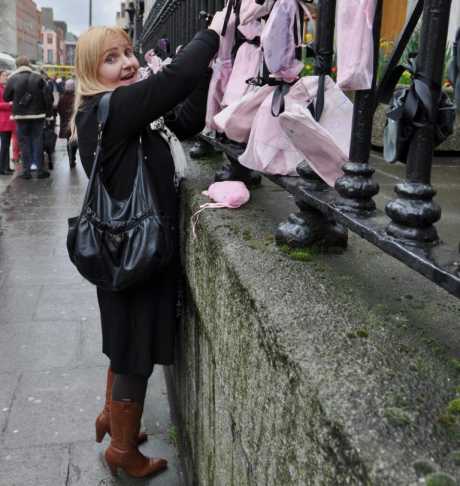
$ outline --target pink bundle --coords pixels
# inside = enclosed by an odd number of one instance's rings
[[[235,24],[236,18],[233,11],[230,16],[226,31],[225,36],[221,36],[219,49],[217,57],[212,66],[213,72],[209,87],[207,103],[206,123],[207,129],[216,130],[217,128],[214,124],[213,119],[216,114],[220,112],[223,106],[222,102],[227,84],[230,78],[232,67],[231,51],[234,43],[235,33]]]
[[[254,120],[246,151],[238,158],[241,164],[252,169],[271,174],[288,175],[297,175],[296,168],[301,161],[306,160],[314,171],[330,186],[334,186],[336,179],[343,175],[342,166],[346,162],[349,150],[353,110],[351,103],[330,77],[326,77],[325,86],[324,106],[320,121],[316,122],[307,106],[316,100],[318,88],[318,76],[303,77],[291,87],[284,100],[285,110],[279,117],[273,116],[271,109],[273,94],[269,95],[261,105]]]
[[[278,0],[275,4],[262,34],[261,39],[264,55],[265,62],[271,74],[276,78],[289,82],[296,80],[304,64],[295,57],[295,50],[298,45],[295,40],[294,27],[296,25],[299,42],[301,38],[299,7],[297,0]]]
[[[304,156],[297,150],[280,126],[280,118],[272,115],[272,111],[273,92],[266,97],[258,110],[254,119],[248,143],[245,151],[239,158],[239,162],[246,167],[262,172],[270,174],[283,175],[297,175],[296,170],[297,165],[304,160]],[[291,88],[291,89],[284,99],[286,110],[297,97],[300,102],[305,102],[310,99],[310,95],[300,82]]]
[[[245,41],[238,49],[230,76],[223,99],[222,104],[227,106],[241,99],[248,90],[249,86],[246,82],[247,79],[256,77],[259,73],[262,58],[262,54],[260,45],[253,44]],[[252,41],[261,35],[261,25],[259,21],[254,21],[243,26],[242,24],[237,28],[244,36],[247,40]]]
[[[240,11],[240,21],[242,25],[244,25],[252,21],[260,18],[265,16],[269,14],[274,4],[275,0],[265,0],[264,4],[259,4],[254,0],[242,0]]]
[[[343,175],[342,166],[348,159],[352,126],[353,108],[352,104],[330,77],[326,77],[325,82],[324,108],[319,122],[316,121],[305,103],[293,102],[280,116],[280,126],[295,147],[304,157],[315,172],[329,185],[333,187],[337,178]],[[316,100],[318,88],[318,76],[305,77],[300,81],[310,94],[312,100]]]
[[[376,6],[376,0],[339,0],[337,14],[337,76],[338,86],[344,90],[366,90],[371,88],[373,79],[374,50],[373,43],[373,23]]]
[[[225,133],[229,139],[242,143],[246,143],[249,138],[254,119],[261,104],[274,89],[274,86],[265,85],[261,87],[257,86],[249,86],[248,92],[241,98],[224,109],[214,117],[214,123],[218,131]]]

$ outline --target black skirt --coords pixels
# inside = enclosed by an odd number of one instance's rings
[[[157,275],[148,282],[121,292],[112,292],[98,288],[97,293],[101,315],[103,350],[110,360],[112,370],[116,373],[141,375],[147,378],[152,374],[154,364],[170,365],[173,361],[174,339],[177,322],[179,265],[175,262],[167,270]]]

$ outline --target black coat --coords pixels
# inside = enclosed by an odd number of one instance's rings
[[[52,113],[52,96],[48,89],[45,80],[38,74],[33,72],[30,67],[22,66],[8,79],[4,93],[4,101],[13,101],[13,119],[22,120],[44,118]]]
[[[218,50],[219,37],[214,31],[206,31],[198,34],[178,55],[174,61],[160,72],[141,82],[114,90],[110,101],[109,118],[104,132],[101,156],[104,183],[113,197],[124,200],[131,192],[137,167],[136,150],[141,135],[145,157],[145,166],[152,186],[156,193],[160,207],[174,222],[177,229],[178,205],[176,189],[174,185],[174,166],[169,147],[158,134],[150,129],[149,124],[161,116],[166,116],[166,124],[180,139],[198,133],[204,126],[207,96],[210,74],[208,64]],[[171,364],[173,360],[173,344],[176,321],[177,283],[179,268],[179,257],[178,252],[170,267],[161,275],[152,275],[152,280],[138,287],[121,292],[113,292],[97,289],[103,330],[103,350],[110,358],[114,372],[150,376],[154,363]],[[97,132],[96,109],[102,94],[89,98],[77,114],[76,120],[79,148],[83,166],[88,175],[91,171],[96,144]]]

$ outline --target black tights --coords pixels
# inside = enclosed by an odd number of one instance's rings
[[[112,389],[112,399],[116,401],[123,401],[125,400],[134,401],[143,407],[145,398],[148,379],[140,375],[119,374],[114,373],[114,381]]]

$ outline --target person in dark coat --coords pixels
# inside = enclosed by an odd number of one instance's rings
[[[44,178],[49,177],[49,172],[44,169],[43,158],[43,138],[44,122],[52,107],[52,100],[44,80],[38,73],[33,72],[28,57],[20,56],[16,61],[18,68],[10,77],[7,82],[3,96],[4,100],[13,102],[13,116],[17,125],[17,131],[23,162],[23,171],[20,177],[27,179],[31,179],[31,169],[32,161],[36,163],[38,169],[37,178]]]
[[[75,83],[73,79],[68,79],[65,83],[64,90],[60,97],[57,110],[60,118],[60,124],[59,137],[67,140],[67,149],[69,160],[69,164],[70,168],[74,168],[76,165],[76,156],[78,145],[75,140],[71,140],[71,134],[70,123],[74,107],[75,97]]]
[[[151,77],[137,82],[138,63],[128,35],[120,28],[93,27],[79,38],[76,53],[76,69],[77,81],[75,126],[82,163],[87,176],[91,172],[97,141],[97,106],[104,92],[111,91],[109,115],[102,140],[101,162],[103,183],[113,198],[123,200],[130,196],[137,171],[137,147],[141,137],[144,152],[145,172],[158,199],[160,209],[173,223],[175,229],[176,253],[169,267],[146,282],[119,292],[113,292],[97,288],[97,294],[101,315],[103,351],[111,361],[107,376],[106,405],[96,420],[96,440],[101,441],[106,432],[111,434],[111,444],[104,454],[112,473],[120,467],[131,476],[142,477],[166,469],[166,460],[143,457],[136,446],[147,437],[139,432],[147,382],[155,364],[173,364],[173,354],[179,269],[178,234],[178,203],[174,164],[169,146],[150,124],[164,115],[167,126],[181,139],[197,133],[204,127],[208,86],[211,74],[208,65],[218,50],[223,13],[219,11],[209,29],[197,34],[169,66]]]

